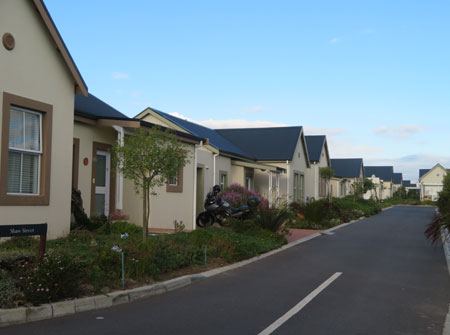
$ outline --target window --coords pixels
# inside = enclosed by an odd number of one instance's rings
[[[327,180],[321,177],[319,177],[319,197],[326,197],[327,193]]]
[[[226,171],[219,171],[219,184],[222,192],[228,185],[227,174],[227,172]]]
[[[294,173],[293,192],[293,197],[294,201],[299,202],[303,202],[304,186],[304,175],[299,173]]]
[[[40,162],[42,154],[42,145],[41,135],[42,121],[41,114],[30,110],[16,107],[11,107],[10,112],[9,135],[8,162],[8,179],[7,192],[10,194],[27,194],[34,195],[38,194],[39,186],[39,176]]]
[[[244,185],[247,189],[252,190],[253,188],[253,180],[254,170],[251,168],[245,168],[244,171]]]
[[[176,192],[181,193],[183,190],[183,168],[182,168],[173,176],[169,176],[168,178],[166,190],[168,192]]]
[[[0,162],[1,166],[0,185],[0,205],[48,205],[50,192],[50,170],[52,106],[47,104],[3,92],[2,124],[2,138]]]

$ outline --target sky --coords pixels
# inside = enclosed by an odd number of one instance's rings
[[[303,126],[307,135],[326,134],[331,158],[362,157],[365,165],[394,165],[394,172],[402,172],[405,179],[418,180],[418,168],[432,168],[437,162],[450,169],[450,19],[450,1],[343,1],[229,0],[225,1],[147,0],[120,1],[116,0],[44,0],[47,7],[91,93],[131,118],[149,106],[215,128],[275,126]]]

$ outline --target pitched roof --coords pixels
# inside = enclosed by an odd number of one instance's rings
[[[239,147],[232,143],[216,131],[212,129],[202,126],[184,119],[179,118],[174,116],[155,109],[150,107],[151,110],[167,119],[192,134],[198,137],[203,138],[209,138],[210,144],[222,151],[231,154],[237,155],[243,157],[253,158],[246,152]]]
[[[402,184],[403,178],[402,173],[394,173],[393,182],[395,184]]]
[[[363,166],[363,158],[344,158],[342,159],[331,159],[331,167],[333,170],[335,176],[341,178],[360,178],[361,169]]]
[[[310,135],[305,137],[310,162],[319,162],[324,145],[326,137],[325,135],[314,135],[312,136]]]
[[[76,89],[77,93],[81,93],[84,95],[88,95],[88,89],[74,61],[67,48],[48,11],[45,5],[42,0],[32,0],[36,8],[49,32],[57,47],[57,49],[61,54],[75,82]]]
[[[432,169],[419,169],[419,178],[420,178]]]
[[[222,129],[216,130],[217,132],[235,145],[240,147],[252,157],[257,160],[278,161],[292,160],[296,149],[299,137],[301,136],[303,131],[301,126],[296,126],[294,127],[281,127],[259,128]]]
[[[365,175],[368,179],[369,178],[373,175],[374,175],[384,181],[392,181],[393,177],[393,166],[366,166],[364,167],[365,171]]]
[[[403,186],[406,187],[417,187],[417,184],[410,183],[412,182],[409,180],[403,180]]]
[[[88,94],[88,97],[81,94],[76,94],[75,99],[75,115],[81,116],[96,120],[101,118],[110,119],[123,119],[127,120],[131,118],[129,118],[98,98],[91,94]]]

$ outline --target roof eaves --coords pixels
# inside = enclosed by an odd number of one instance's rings
[[[36,8],[44,22],[57,47],[60,52],[74,79],[76,84],[76,89],[85,96],[89,95],[87,86],[82,77],[80,72],[77,67],[62,38],[48,10],[42,0],[32,0]]]

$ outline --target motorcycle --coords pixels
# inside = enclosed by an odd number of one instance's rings
[[[228,202],[217,197],[218,193],[220,193],[220,185],[215,185],[212,192],[208,192],[204,205],[206,211],[202,212],[197,216],[196,221],[197,226],[202,227],[212,226],[215,222],[222,226],[223,226],[227,218],[234,218],[243,219],[247,218],[252,211],[259,205],[260,201],[258,197],[252,196],[248,198],[247,204],[238,208],[233,208]]]

